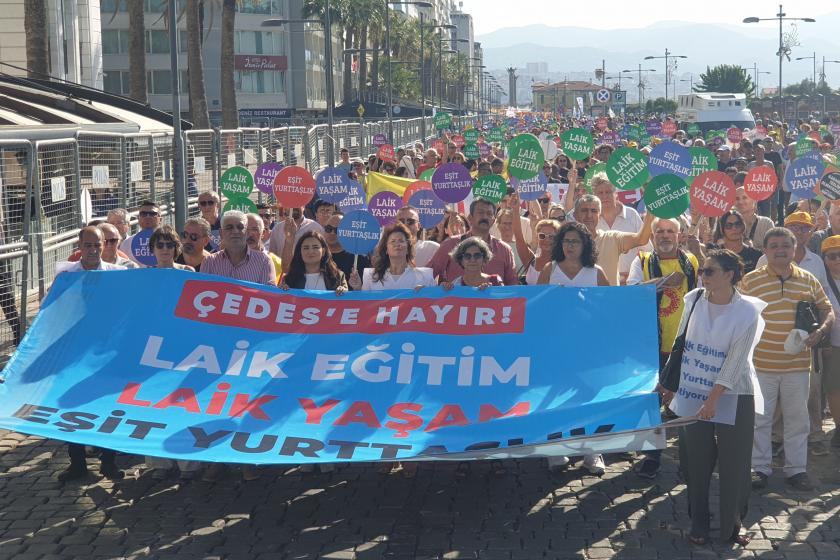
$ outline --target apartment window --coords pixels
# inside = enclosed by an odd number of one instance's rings
[[[155,95],[163,95],[172,93],[171,80],[172,79],[171,70],[155,70],[147,72],[147,93]]]
[[[283,54],[283,46],[282,35],[278,33],[259,31],[237,31],[234,38],[234,52],[238,54],[257,54],[276,55]]]
[[[129,35],[127,30],[102,30],[102,42],[103,54],[123,54],[128,52]]]
[[[108,15],[108,16],[112,15],[115,11],[120,12],[127,12],[127,3],[123,0],[100,0],[100,14],[103,16]]]
[[[271,14],[276,15],[281,13],[279,0],[251,0],[247,2],[237,2],[237,9],[240,13],[261,14]]]
[[[167,30],[146,30],[146,44],[145,46],[147,54],[167,54],[170,52],[169,47],[169,35]]]
[[[280,71],[234,71],[235,87],[236,91],[247,93],[256,93],[260,94],[271,93],[282,93],[285,88],[285,73]]]
[[[122,95],[129,95],[130,91],[130,85],[129,72],[126,71],[110,70],[103,73],[103,89],[107,92]]]

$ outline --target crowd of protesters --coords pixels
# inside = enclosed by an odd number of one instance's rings
[[[785,484],[802,492],[816,487],[807,470],[809,457],[840,451],[840,430],[829,439],[822,426],[826,405],[837,426],[840,421],[840,323],[833,320],[840,306],[840,207],[827,200],[791,200],[787,191],[760,202],[748,197],[742,186],[746,170],[767,165],[782,179],[792,160],[796,142],[811,142],[827,161],[834,162],[834,138],[817,119],[790,126],[769,115],[758,121],[763,134],[746,134],[741,143],[712,146],[719,170],[729,175],[738,187],[734,207],[718,219],[704,218],[690,209],[675,219],[658,219],[638,201],[624,203],[605,172],[592,176],[590,194],[582,185],[586,170],[610,157],[615,146],[597,145],[590,157],[573,162],[561,149],[542,168],[548,180],[560,188],[525,204],[512,186],[500,203],[477,198],[460,210],[451,205],[438,225],[424,231],[417,208],[403,206],[370,255],[353,256],[342,247],[336,232],[343,216],[341,207],[318,199],[299,209],[260,204],[257,213],[221,212],[222,199],[211,191],[198,196],[200,216],[189,218],[181,232],[161,223],[160,207],[145,201],[136,210],[138,229],[152,231],[149,243],[159,268],[176,268],[279,287],[284,290],[322,290],[341,295],[349,290],[419,290],[436,285],[491,290],[496,286],[545,285],[585,287],[657,284],[659,367],[665,372],[673,351],[687,339],[723,349],[716,385],[696,415],[700,421],[680,429],[681,471],[689,486],[692,520],[691,541],[702,545],[709,537],[709,481],[716,464],[721,478],[720,522],[722,539],[748,543],[739,526],[746,512],[750,488],[765,488],[773,471],[773,459],[783,456]],[[468,159],[446,133],[441,151],[419,143],[397,149],[395,161],[353,159],[342,149],[338,166],[364,185],[367,174],[375,172],[413,179],[445,163],[461,163],[477,177],[494,173],[508,179],[504,148],[497,142],[486,157]],[[127,211],[118,209],[82,228],[72,270],[115,270],[143,266],[134,255]],[[195,476],[201,463],[146,458],[154,477],[165,478],[177,467],[183,479]],[[671,137],[651,139],[649,146],[625,139],[621,144],[647,153],[660,141],[674,141],[686,146],[706,146],[703,138],[678,130]],[[84,449],[70,444],[71,466],[59,476],[63,482],[88,475]],[[660,451],[639,454],[633,470],[639,477],[656,478],[660,465]],[[533,119],[524,130],[536,135],[564,127],[564,121]],[[101,451],[101,473],[108,478],[121,478],[112,452]],[[602,455],[584,456],[582,466],[591,475],[604,475],[606,465]],[[714,421],[727,396],[736,400],[734,424]],[[414,476],[419,463],[387,464],[380,470]],[[204,470],[203,479],[214,482],[224,474],[224,466],[213,464]],[[657,388],[665,406],[674,398],[674,387],[663,381]],[[802,331],[799,318],[803,301],[815,320]],[[569,468],[569,457],[552,457],[547,464],[553,470]],[[261,476],[256,467],[244,467],[241,474],[247,481]],[[778,214],[785,215],[783,224],[773,225]]]

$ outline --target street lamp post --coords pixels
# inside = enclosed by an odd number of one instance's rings
[[[179,62],[178,33],[170,33],[170,54],[172,69],[172,105],[174,144],[173,165],[173,182],[175,198],[175,219],[177,231],[183,231],[184,224],[187,218],[187,205],[188,201],[184,170],[185,159],[184,140],[182,136],[179,73]],[[174,2],[170,2],[168,11],[169,29],[177,29],[176,8]]]
[[[746,71],[752,71],[754,74],[754,84],[756,92],[757,92],[756,97],[759,97],[760,92],[759,85],[759,80],[758,75],[768,75],[771,73],[768,71],[759,71],[758,68],[757,63],[755,63],[750,67],[740,67]]]
[[[668,90],[670,71],[668,62],[670,58],[677,59],[685,59],[688,57],[684,55],[675,55],[666,48],[664,56],[648,56],[644,57],[644,60],[665,59],[665,101],[668,102]],[[675,86],[674,86],[676,91],[676,84]]]
[[[638,81],[637,86],[639,91],[638,95],[639,99],[639,108],[640,114],[642,111],[643,96],[644,84],[642,78],[642,73],[655,72],[657,71],[654,69],[643,69],[640,62],[637,70],[631,70],[627,69],[622,71],[622,73],[629,73],[638,72]]]
[[[386,44],[385,46],[388,59],[386,78],[387,84],[387,109],[388,135],[389,143],[393,144],[394,140],[393,135],[393,116],[392,112],[393,108],[392,95],[393,95],[392,78],[392,68],[391,63],[392,53],[390,41],[390,5],[413,5],[425,8],[432,8],[432,3],[424,1],[402,0],[398,1],[392,0],[385,0],[385,40]],[[422,31],[422,18],[421,20],[421,33]],[[422,36],[421,38],[421,49],[422,47]]]
[[[688,80],[682,79],[679,81],[682,83],[689,82],[690,86],[690,92],[693,92],[693,72],[688,75],[690,76]]]
[[[814,18],[787,18],[783,10],[783,5],[779,4],[779,13],[773,18],[746,17],[742,23],[756,23],[762,21],[773,21],[778,20],[779,24],[779,49],[777,53],[779,60],[779,78],[778,93],[781,117],[784,119],[783,91],[783,78],[782,74],[783,64],[783,60],[787,53],[784,47],[783,34],[783,21],[799,21],[812,23],[816,21]],[[784,224],[784,207],[783,190],[778,187],[777,212],[777,223],[781,228]]]
[[[810,56],[804,57],[798,57],[795,59],[796,61],[807,60],[812,60],[813,66],[813,76],[812,80],[814,93],[816,93],[817,87],[817,61],[816,52],[812,52],[814,53]]]
[[[334,84],[332,50],[331,19],[331,13],[330,0],[325,0],[324,15],[323,21],[315,19],[267,19],[262,22],[262,27],[279,27],[287,24],[302,23],[310,23],[322,25],[324,29],[325,41],[324,51],[326,60],[325,77],[327,93],[327,134],[328,138],[327,147],[327,162],[330,167],[334,166],[335,161],[334,144],[334,107],[335,103],[334,94]]]

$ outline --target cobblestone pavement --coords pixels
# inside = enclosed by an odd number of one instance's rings
[[[754,539],[746,549],[714,544],[704,547],[692,546],[684,539],[689,526],[685,488],[677,473],[673,439],[664,460],[663,470],[655,481],[642,480],[631,472],[629,457],[607,457],[608,472],[599,480],[574,467],[561,474],[549,474],[542,460],[505,462],[506,474],[494,473],[488,463],[474,463],[467,478],[457,478],[454,464],[422,464],[416,478],[406,479],[397,471],[389,475],[378,474],[372,464],[342,466],[334,472],[302,474],[297,467],[264,468],[260,481],[244,482],[236,471],[217,483],[154,481],[139,457],[121,456],[117,459],[129,476],[116,484],[93,475],[81,484],[58,485],[56,475],[68,462],[63,443],[0,431],[0,558],[19,560],[58,558],[299,559],[449,558],[514,559],[520,558],[637,559],[751,558],[801,560],[840,559],[840,487],[835,479],[840,456],[811,457],[811,475],[822,481],[817,491],[801,493],[788,490],[780,472],[773,475],[768,490],[753,495],[746,524]]]

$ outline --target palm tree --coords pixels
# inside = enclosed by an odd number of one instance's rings
[[[189,91],[191,119],[196,129],[206,129],[210,128],[208,109],[204,83],[204,78],[202,52],[202,34],[201,15],[203,0],[187,0],[185,17],[187,21],[188,63]]]
[[[49,57],[47,35],[48,28],[45,2],[41,0],[24,0],[24,24],[26,40],[26,50],[28,77],[43,78],[50,72],[48,63]]]
[[[144,15],[144,2],[127,1],[127,5],[129,21],[129,49],[128,53],[129,61],[129,71],[130,97],[142,103],[148,103],[146,76],[145,30]],[[117,1],[115,8],[115,13],[119,6]]]
[[[235,89],[234,68],[235,64],[234,47],[235,21],[237,9],[237,0],[224,0],[222,8],[221,35],[221,54],[220,58],[221,82],[222,127],[226,129],[238,128],[239,123],[236,93]]]

